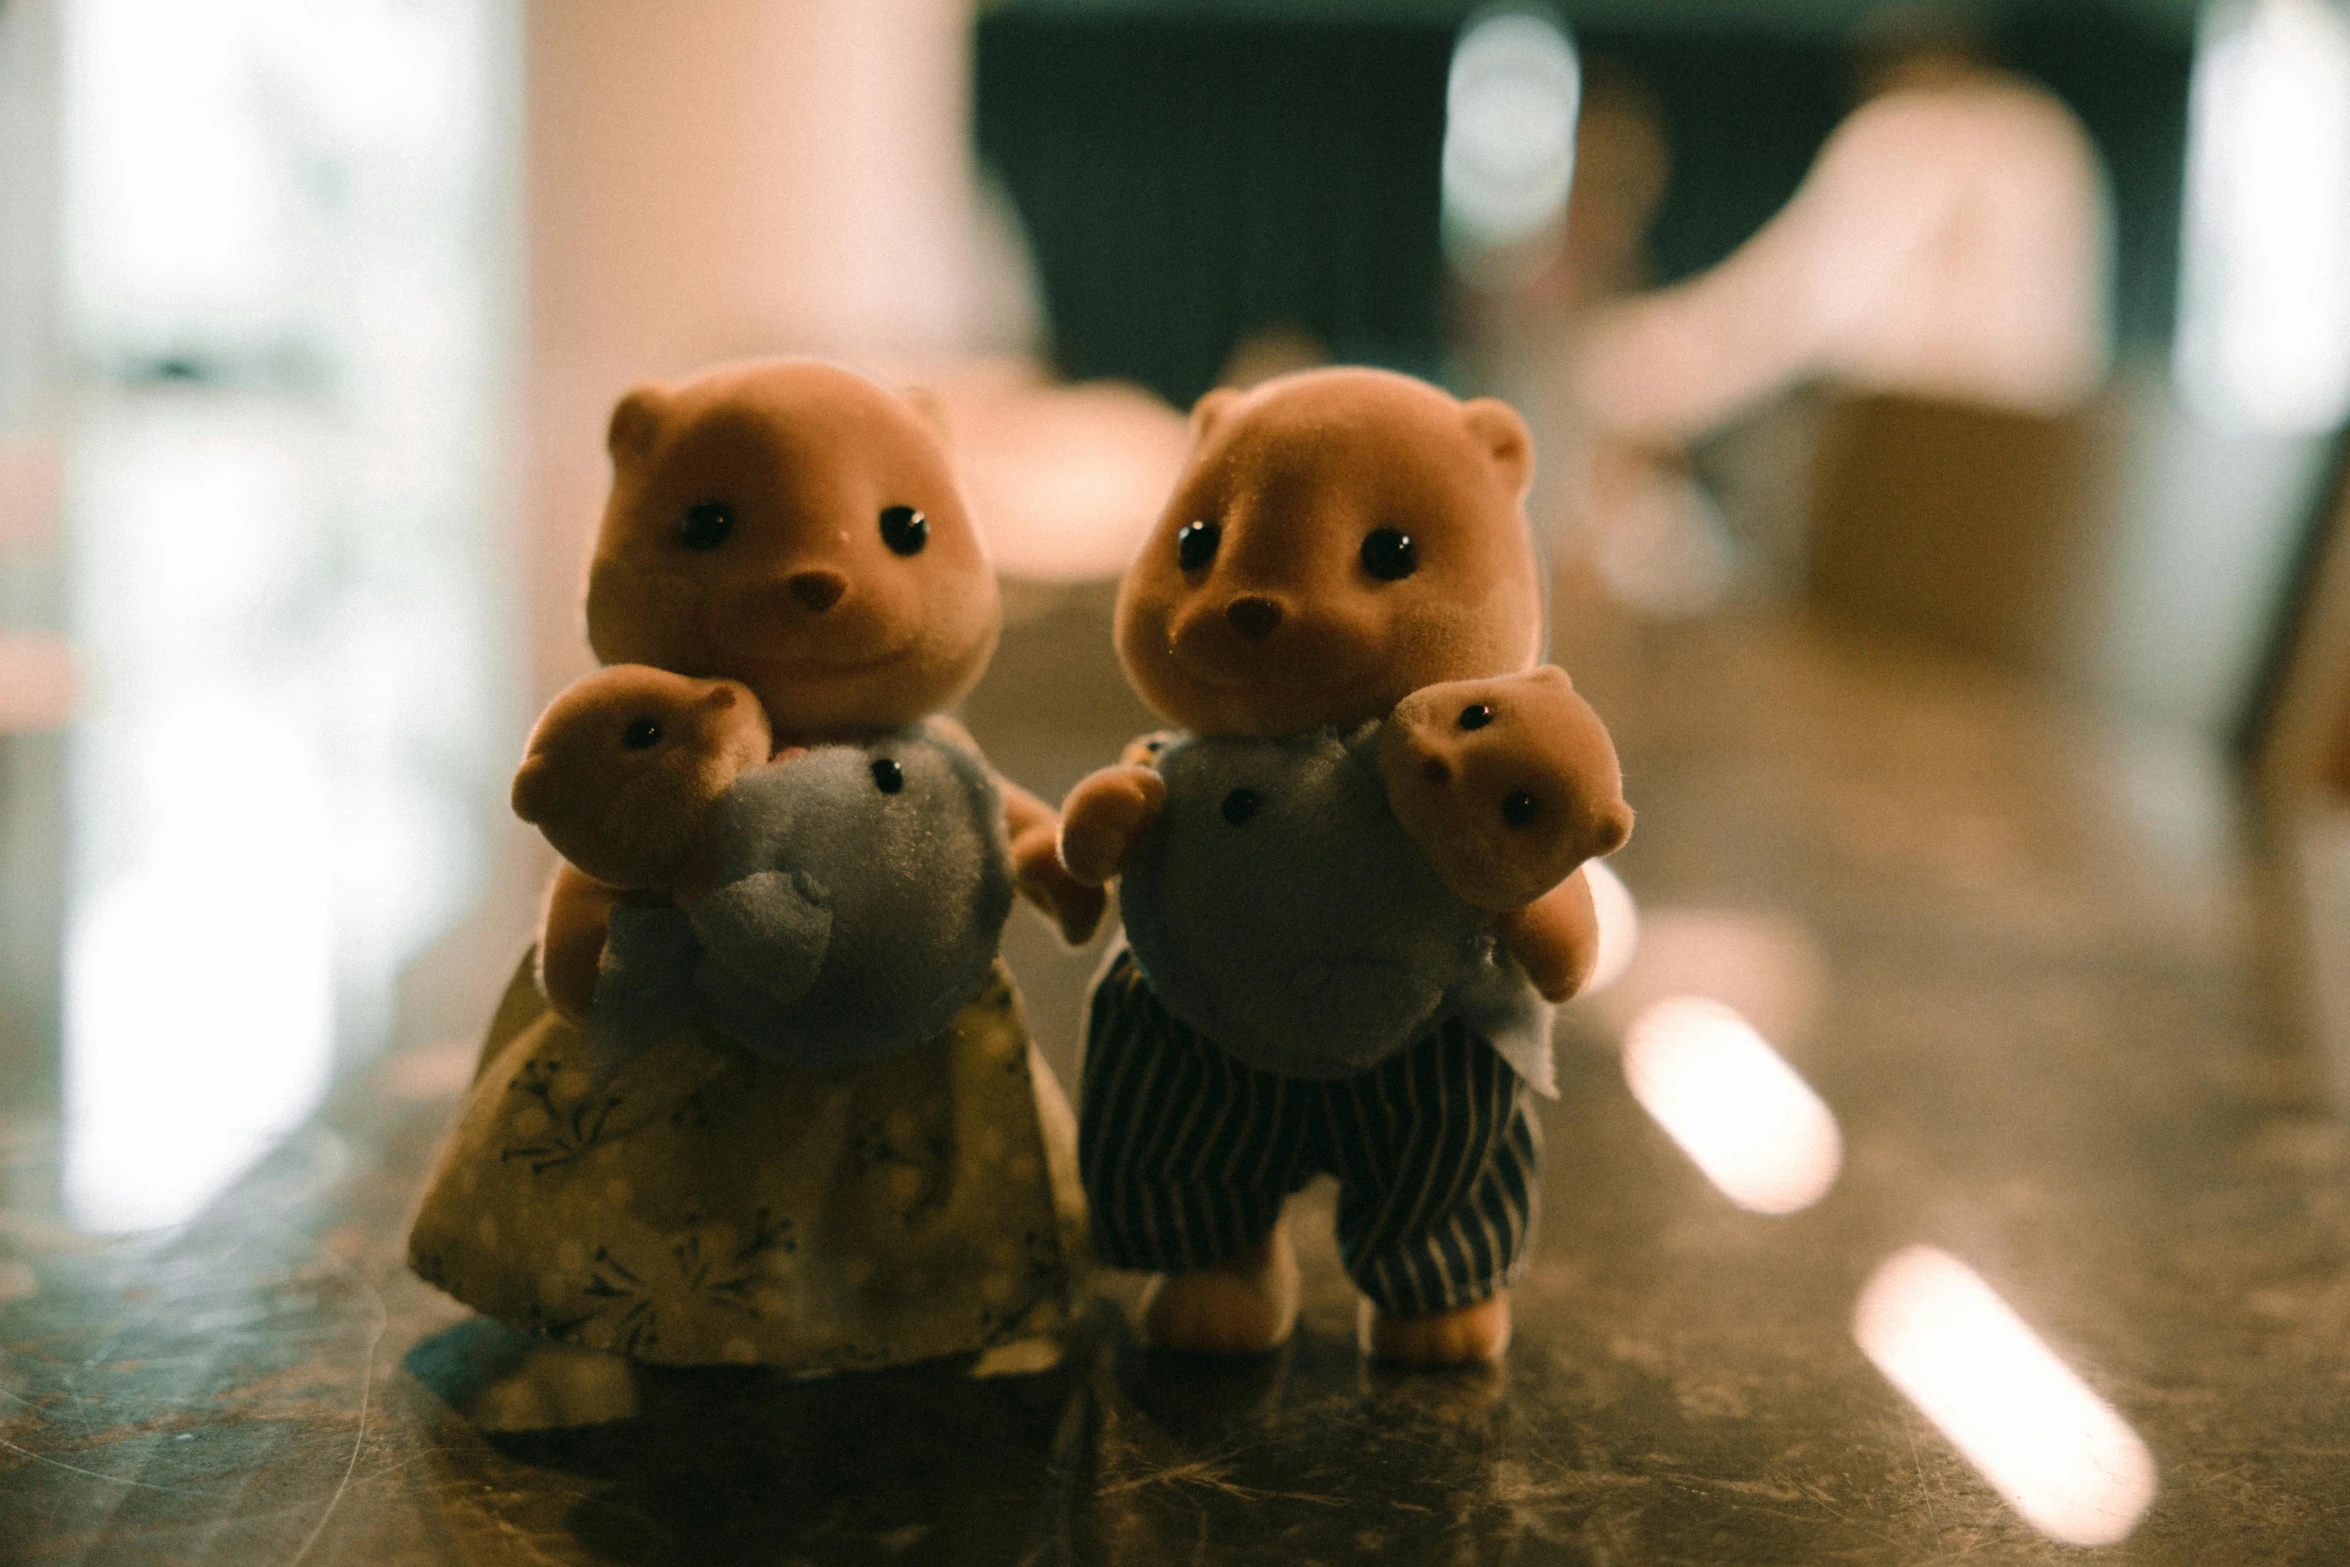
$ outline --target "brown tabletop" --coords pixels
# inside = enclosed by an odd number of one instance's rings
[[[326,1112],[193,1225],[130,1241],[76,1237],[43,1209],[55,1137],[36,1120],[10,1121],[0,1242],[0,1561],[55,1563],[635,1562],[1776,1563],[1989,1561],[2318,1562],[2350,1556],[2350,1142],[2311,1086],[2323,1076],[2288,1044],[2226,769],[2194,741],[2135,732],[1993,679],[1786,623],[1627,630],[1568,606],[1560,654],[1618,735],[1640,828],[1617,862],[1648,930],[1628,977],[1561,1020],[1559,1099],[1545,1105],[1545,1211],[1508,1361],[1491,1373],[1390,1374],[1358,1357],[1354,1300],[1328,1239],[1329,1191],[1298,1201],[1308,1300],[1296,1340],[1266,1360],[1216,1364],[1144,1352],[1124,1319],[1133,1281],[1113,1279],[1057,1369],[976,1380],[950,1365],[793,1384],[741,1370],[611,1377],[470,1316],[401,1266],[402,1223],[471,1063],[461,1041],[392,1058],[341,1087]],[[1765,1121],[1785,1084],[1808,1084],[1833,1127],[1825,1196],[1740,1181],[1731,1150],[1710,1178],[1627,1086],[1623,1031],[1686,994],[1737,1007],[1748,1066],[1730,1123]],[[1005,771],[1055,790],[1145,724],[1107,660],[1101,594],[1076,594],[1017,626],[968,717]],[[1073,1079],[1077,1005],[1093,954],[1065,954],[1023,917],[1008,949],[1057,1070]]]

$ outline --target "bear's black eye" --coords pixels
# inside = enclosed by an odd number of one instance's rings
[[[1237,826],[1243,824],[1256,814],[1261,802],[1259,796],[1253,791],[1244,787],[1234,789],[1222,800],[1221,811],[1228,823]]]
[[[1215,523],[1195,521],[1179,529],[1176,539],[1179,568],[1186,572],[1202,569],[1213,560],[1220,542],[1222,528]]]
[[[910,506],[894,505],[883,509],[880,515],[880,530],[885,543],[895,553],[902,556],[911,556],[920,553],[929,541],[929,526],[924,513]]]
[[[1501,802],[1501,815],[1506,824],[1512,827],[1522,826],[1533,820],[1538,810],[1538,804],[1534,796],[1526,790],[1511,791]]]
[[[1475,731],[1487,726],[1493,720],[1494,710],[1490,705],[1479,703],[1463,708],[1458,719],[1458,726],[1465,731]]]
[[[1416,568],[1416,553],[1413,541],[1407,534],[1391,527],[1372,531],[1365,539],[1361,548],[1362,565],[1373,577],[1385,581],[1395,581],[1410,576]]]
[[[869,769],[877,788],[885,795],[894,795],[902,791],[905,781],[901,765],[896,761],[887,757],[874,760]]]
[[[644,750],[656,745],[662,737],[662,728],[658,722],[650,718],[641,718],[628,725],[623,736],[624,743],[630,750]]]
[[[717,549],[731,534],[735,520],[731,506],[722,501],[704,501],[689,507],[678,532],[679,542],[688,550],[705,551]]]

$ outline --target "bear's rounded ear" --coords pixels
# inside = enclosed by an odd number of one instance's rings
[[[1473,439],[1489,455],[1506,487],[1521,501],[1530,487],[1533,471],[1532,437],[1520,415],[1509,404],[1493,398],[1478,398],[1463,405],[1462,413]]]
[[[548,797],[551,786],[548,761],[543,754],[534,751],[527,757],[513,780],[509,801],[514,814],[525,823],[535,826],[543,823],[549,813],[551,802]]]
[[[952,438],[950,426],[943,401],[932,389],[921,386],[907,386],[900,394],[927,430],[943,446],[951,446]]]
[[[1595,827],[1594,856],[1603,857],[1613,853],[1628,841],[1634,826],[1634,814],[1628,804],[1618,801],[1610,804],[1601,811]]]
[[[1531,678],[1538,683],[1553,685],[1565,691],[1574,691],[1571,678],[1563,668],[1553,664],[1544,664],[1531,671]]]
[[[1190,415],[1190,429],[1195,442],[1205,438],[1242,394],[1238,388],[1224,386],[1212,389],[1201,396],[1193,405]]]
[[[616,463],[625,463],[642,458],[648,453],[658,435],[669,401],[669,394],[658,385],[645,385],[631,390],[616,404],[606,433],[608,451]]]

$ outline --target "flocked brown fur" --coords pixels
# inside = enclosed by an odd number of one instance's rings
[[[664,1027],[682,919],[657,905],[689,899],[706,915],[725,887],[619,888],[566,864],[549,887],[538,977],[517,976],[410,1231],[410,1262],[427,1281],[508,1324],[652,1363],[765,1365],[792,1376],[967,1355],[1057,1331],[1071,1307],[1077,1198],[1072,1126],[999,960],[944,1029],[879,1061],[820,1065],[729,1044],[712,1016]],[[954,749],[957,776],[977,772],[976,752],[935,713],[977,680],[999,624],[992,576],[936,442],[912,405],[845,371],[802,361],[723,368],[678,387],[631,393],[611,421],[615,482],[590,585],[588,633],[601,658],[696,681],[740,680],[738,702],[774,718],[768,745],[888,744],[919,718],[923,744]],[[630,980],[588,1029],[609,919],[624,901],[643,916],[611,971]],[[596,812],[595,791],[566,792],[562,770],[520,788],[523,811],[553,823]],[[880,532],[884,507],[923,512],[922,550],[893,549]],[[614,881],[662,880],[676,843],[599,869]],[[1005,786],[1009,826],[1052,839],[1052,813]],[[746,786],[777,774],[749,772],[713,810],[730,854]],[[669,805],[680,829],[697,814],[716,779],[698,775]],[[607,755],[570,779],[628,780],[628,757]],[[1099,913],[1100,892],[1058,907],[1066,927]],[[818,828],[815,842],[855,853],[861,833]],[[918,765],[900,792],[869,771],[874,797],[917,794]],[[991,856],[1001,852],[983,808],[971,810]],[[695,963],[692,1008],[712,998]],[[638,1047],[609,1058],[596,1034]],[[1003,895],[1001,866],[981,877]]]
[[[940,443],[915,406],[850,372],[822,363],[785,361],[720,368],[673,389],[639,387],[616,407],[607,437],[615,478],[595,548],[585,609],[590,644],[603,663],[643,663],[686,675],[738,679],[752,688],[780,736],[838,738],[890,730],[952,705],[980,678],[996,642],[1001,619],[993,573]],[[918,553],[900,556],[884,540],[877,518],[895,504],[916,508],[928,522],[928,541]],[[690,509],[710,502],[731,508],[732,528],[713,548],[691,549],[680,540]]]
[[[1557,885],[1587,860],[1611,853],[1628,839],[1634,818],[1622,795],[1620,765],[1606,728],[1558,667],[1546,665],[1524,675],[1446,682],[1422,688],[1398,704],[1380,733],[1379,751],[1390,807],[1450,889],[1467,903],[1497,911],[1524,907]]]
[[[1116,608],[1115,643],[1131,682],[1155,711],[1200,735],[1271,737],[1386,716],[1415,691],[1442,683],[1522,674],[1536,665],[1541,641],[1541,584],[1522,503],[1533,474],[1531,440],[1516,411],[1491,398],[1462,402],[1421,381],[1387,371],[1343,367],[1282,376],[1248,392],[1212,391],[1194,408],[1194,448],[1168,505],[1123,580]],[[1064,804],[1061,859],[1079,880],[1107,881],[1158,812],[1163,785],[1148,767],[1129,760],[1085,778]],[[1542,933],[1544,947],[1570,946],[1564,968],[1588,976],[1598,940],[1587,891],[1577,885],[1565,930]],[[1398,581],[1373,577],[1361,557],[1367,535],[1392,528],[1411,538],[1416,568]],[[1178,533],[1202,522],[1222,530],[1213,558],[1195,570],[1182,569]],[[1612,749],[1588,783],[1621,807]],[[1539,970],[1551,995],[1562,957],[1545,951]],[[1513,903],[1472,902],[1500,909],[1528,904],[1559,880],[1555,876]],[[1514,922],[1502,930],[1516,952]]]
[[[1131,681],[1152,709],[1198,734],[1275,736],[1382,716],[1411,691],[1434,682],[1526,670],[1540,656],[1540,588],[1522,501],[1533,470],[1530,437],[1515,411],[1489,398],[1464,404],[1413,378],[1366,369],[1331,369],[1282,377],[1248,392],[1213,391],[1194,409],[1194,448],[1168,507],[1123,580],[1116,608],[1116,646]],[[1363,538],[1380,528],[1397,528],[1414,540],[1418,568],[1401,582],[1372,579],[1359,559]],[[1215,558],[1203,572],[1180,569],[1176,532],[1201,520],[1223,528]]]
[[[760,699],[779,742],[801,744],[866,737],[944,710],[966,693],[985,669],[1001,624],[994,576],[938,437],[916,405],[844,369],[819,362],[783,360],[722,367],[675,387],[642,386],[618,403],[607,434],[615,478],[593,556],[586,606],[588,638],[599,659],[742,682]],[[585,1019],[614,888],[566,866],[550,889],[541,942],[541,983],[559,1012]],[[1056,822],[1048,806],[1000,779],[1022,890],[1077,940],[1098,922],[1103,896],[1062,874],[1052,852]],[[928,538],[916,554],[892,549],[878,523],[884,508],[904,506],[922,513]],[[690,548],[685,539],[694,507],[726,506],[731,524],[713,548]]]
[[[1193,411],[1194,447],[1169,504],[1122,581],[1114,623],[1117,651],[1135,689],[1156,712],[1200,736],[1272,738],[1386,717],[1424,688],[1479,681],[1527,719],[1522,746],[1470,746],[1460,764],[1477,778],[1532,757],[1562,799],[1562,832],[1518,866],[1465,825],[1464,807],[1423,795],[1397,812],[1409,832],[1415,819],[1432,860],[1498,910],[1494,929],[1546,997],[1564,1000],[1588,978],[1597,957],[1597,923],[1581,859],[1615,846],[1629,829],[1612,748],[1569,687],[1573,710],[1555,701],[1549,674],[1533,675],[1542,640],[1539,572],[1523,510],[1534,458],[1525,424],[1507,405],[1486,398],[1465,403],[1412,378],[1366,369],[1324,369],[1277,378],[1251,390],[1210,392]],[[1288,1241],[1281,1226],[1247,1258],[1162,1281],[1145,1314],[1146,1334],[1167,1346],[1222,1352],[1267,1348],[1287,1335],[1295,1310]],[[1132,756],[1083,780],[1063,805],[1062,863],[1088,883],[1110,880],[1163,808],[1165,785],[1145,760]],[[1378,1356],[1409,1364],[1451,1364],[1498,1356],[1511,1333],[1506,1293],[1430,1317],[1373,1319],[1368,1344]],[[1371,570],[1365,540],[1382,529],[1409,536],[1415,569],[1392,581]],[[1178,535],[1197,524],[1221,530],[1211,558],[1185,566]],[[1406,706],[1400,749],[1427,715]]]
[[[1443,683],[1417,691],[1400,703],[1380,735],[1380,758],[1391,808],[1451,890],[1469,904],[1497,911],[1495,932],[1547,1001],[1563,1002],[1582,990],[1597,966],[1596,914],[1586,878],[1575,872],[1586,860],[1613,852],[1629,838],[1634,816],[1622,797],[1620,765],[1605,727],[1558,667],[1545,665],[1525,675]]]
[[[515,814],[536,827],[568,862],[610,886],[673,893],[708,868],[711,808],[739,774],[770,759],[772,736],[758,699],[739,682],[696,680],[637,664],[621,664],[588,675],[560,693],[534,726],[512,788]]]

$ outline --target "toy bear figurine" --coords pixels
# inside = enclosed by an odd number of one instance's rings
[[[987,978],[1013,897],[999,793],[978,760],[950,735],[918,724],[862,744],[794,747],[770,764],[771,736],[755,697],[734,681],[700,682],[635,665],[616,665],[584,678],[559,695],[535,728],[514,787],[514,805],[571,863],[609,885],[664,895],[657,905],[623,903],[613,910],[588,1026],[601,1079],[692,1014],[751,1052],[818,1065],[875,1060],[937,1034]]]
[[[715,875],[714,810],[739,776],[775,755],[771,729],[754,693],[732,680],[697,680],[644,666],[623,664],[599,670],[560,692],[534,725],[510,793],[515,815],[537,827],[565,860],[610,887],[675,894],[697,881],[707,884]]]
[[[993,950],[1015,845],[1031,862],[1021,888],[1071,931],[1091,928],[1104,896],[1039,861],[1057,826],[1048,807],[990,774],[960,727],[937,715],[978,681],[1001,624],[994,579],[938,440],[913,404],[839,367],[767,360],[629,393],[609,423],[614,482],[594,554],[585,619],[598,658],[680,678],[643,718],[689,725],[673,768],[630,766],[628,727],[516,792],[581,862],[557,868],[536,951],[498,1009],[467,1104],[433,1172],[410,1237],[411,1263],[424,1278],[489,1315],[570,1343],[665,1364],[747,1363],[802,1373],[885,1365],[1024,1342],[1060,1326],[1070,1307],[1078,1221],[1072,1123]],[[779,1016],[823,982],[837,944],[810,931],[818,912],[871,926],[839,900],[852,878],[779,888],[760,845],[920,858],[935,874],[936,914],[956,940],[984,927],[986,960],[954,975],[860,976],[848,989],[947,992],[951,1016],[926,1039],[879,1054],[772,1035],[741,1043],[699,1011],[603,1072],[587,1035],[608,935],[644,915],[677,929],[674,893],[726,949],[726,965]],[[598,802],[606,789],[642,825],[637,788],[661,797],[651,837],[632,843]],[[752,720],[763,720],[781,766],[744,766]],[[750,890],[724,921],[707,909],[731,877]],[[730,829],[737,794],[771,781],[783,797],[760,800]],[[911,806],[902,836],[872,840],[874,825],[898,806]],[[605,862],[589,841],[601,836],[629,853]]]
[[[736,681],[698,681],[637,664],[602,668],[560,692],[534,726],[510,793],[514,813],[540,830],[563,860],[602,883],[639,896],[613,908],[588,1023],[591,1057],[590,1091],[601,1089],[627,1060],[675,1028],[690,1013],[704,946],[679,906],[719,885],[718,812],[740,777],[775,756],[771,730],[754,694]]]
[[[1530,439],[1514,411],[1386,372],[1337,368],[1209,394],[1194,410],[1194,447],[1168,508],[1124,578],[1116,609],[1117,651],[1142,699],[1183,728],[1081,782],[1064,806],[1061,857],[1082,881],[1120,880],[1126,939],[1097,982],[1090,1007],[1079,1151],[1101,1260],[1162,1274],[1143,1324],[1155,1344],[1244,1353],[1277,1345],[1294,1325],[1297,1275],[1279,1213],[1286,1198],[1316,1172],[1339,1178],[1339,1250],[1371,1306],[1370,1349],[1402,1364],[1455,1364],[1499,1355],[1509,1338],[1507,1287],[1523,1263],[1536,1208],[1538,1130],[1528,1095],[1551,1092],[1550,1011],[1590,975],[1598,934],[1582,860],[1617,848],[1631,828],[1612,745],[1560,671],[1539,668],[1542,599],[1522,501],[1531,475]]]
[[[1634,817],[1621,795],[1620,766],[1608,731],[1560,668],[1545,665],[1523,676],[1432,684],[1403,699],[1380,729],[1378,756],[1390,808],[1448,888],[1464,903],[1495,912],[1494,933],[1541,995],[1556,1002],[1581,990],[1595,956],[1581,909],[1589,888],[1573,875],[1585,861],[1612,853],[1629,839]]]

